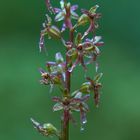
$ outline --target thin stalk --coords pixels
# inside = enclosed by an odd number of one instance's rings
[[[64,110],[63,114],[62,125],[62,140],[69,140],[69,110]],[[69,72],[68,68],[69,58],[66,54],[66,74],[65,72],[66,76],[66,85],[65,85],[67,92],[69,94],[68,97],[70,95],[71,83],[71,72]],[[70,40],[73,44],[74,33],[74,29],[72,29],[74,28],[70,29]]]
[[[63,123],[62,126],[62,140],[69,140],[69,110],[64,109],[62,123]],[[65,72],[66,76],[66,86],[65,84],[67,92],[69,95],[70,93],[70,82],[71,74],[68,70],[68,66],[67,68],[69,60],[68,56],[66,56],[66,74]]]

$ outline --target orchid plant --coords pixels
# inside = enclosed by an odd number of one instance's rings
[[[78,112],[80,113],[80,117],[81,129],[83,129],[83,125],[85,125],[87,121],[86,115],[89,110],[87,102],[92,95],[93,97],[95,106],[98,107],[99,103],[100,95],[99,91],[102,85],[101,86],[100,80],[103,74],[98,72],[98,66],[97,59],[100,54],[100,47],[104,44],[101,36],[96,36],[95,31],[98,27],[97,20],[101,17],[101,13],[97,13],[98,5],[93,6],[88,10],[82,8],[80,17],[75,11],[78,9],[78,5],[73,5],[65,0],[60,0],[60,8],[56,8],[52,6],[50,0],[46,0],[46,4],[48,9],[48,13],[46,16],[46,20],[43,24],[43,29],[41,30],[39,46],[40,52],[45,51],[45,37],[53,39],[58,39],[62,44],[65,48],[66,52],[65,53],[65,60],[60,52],[56,53],[54,62],[47,61],[46,66],[46,70],[41,68],[39,69],[41,77],[40,83],[47,86],[50,86],[51,92],[53,87],[56,86],[60,89],[60,97],[56,96],[52,97],[52,101],[55,102],[53,107],[53,111],[62,111],[61,122],[61,130],[59,130],[53,125],[49,123],[42,124],[31,118],[31,120],[35,128],[43,135],[48,137],[56,136],[60,140],[69,140],[69,123],[70,121],[75,124],[76,122],[73,116],[73,113]],[[95,68],[96,72],[93,78],[86,76],[85,81],[79,88],[72,92],[71,89],[71,75],[75,68],[80,65],[82,66],[84,71],[87,72],[87,65],[92,64],[90,63],[95,63]],[[64,37],[64,34],[67,29],[69,32],[69,38],[67,41]],[[84,33],[78,32],[78,28],[86,26]],[[63,26],[59,27],[55,23],[61,21]],[[88,38],[89,33],[93,38]],[[54,20],[50,16],[54,15]],[[90,94],[93,93],[93,95]]]

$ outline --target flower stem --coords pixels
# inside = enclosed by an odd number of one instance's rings
[[[62,121],[62,140],[69,140],[69,110],[65,109],[64,109]],[[67,91],[69,97],[70,91],[70,84],[71,74],[68,70],[68,65],[69,59],[67,55],[66,56],[66,74],[65,72],[66,76],[66,82],[65,87]]]
[[[63,123],[62,126],[62,140],[69,140],[69,118],[70,114],[69,116],[69,110],[65,109],[64,108],[62,123]],[[68,69],[69,57],[67,56],[67,52],[66,55],[66,74],[65,72],[66,77],[66,81],[64,82],[66,82],[65,87],[67,91],[69,97],[70,94],[71,84],[71,71],[70,73]],[[73,28],[69,30],[70,34],[70,42],[74,43],[73,42],[74,35],[73,37],[74,33],[74,29]]]

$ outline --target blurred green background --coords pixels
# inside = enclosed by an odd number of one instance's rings
[[[40,31],[42,23],[45,19],[46,9],[44,0],[23,0],[25,1],[14,0],[10,1],[0,0],[0,140],[43,140],[47,139],[35,131],[29,119],[33,117],[41,122],[52,122],[59,128],[59,113],[52,113],[51,107],[53,106],[51,99],[51,94],[47,91],[50,89],[39,84],[40,75],[38,71],[38,67],[44,67],[45,61],[53,59],[55,52],[59,51],[63,52],[64,48],[55,41],[48,41],[47,46],[49,55],[47,57],[44,53],[40,54],[38,50],[38,44]],[[75,139],[86,140],[140,140],[140,94],[139,90],[140,78],[139,74],[140,68],[140,21],[139,10],[140,0],[129,1],[131,0],[101,0],[103,1],[95,0],[69,0],[73,3],[78,3],[80,7],[87,8],[97,3],[101,6],[99,10],[103,15],[103,16],[99,23],[100,23],[99,35],[102,35],[105,45],[102,49],[102,54],[99,59],[100,65],[100,70],[105,74],[102,80],[103,86],[101,98],[101,103],[99,109],[96,109],[92,103],[92,99],[89,103],[90,105],[90,111],[88,114],[88,122],[83,133],[80,132],[80,126],[76,126],[71,125],[70,140],[77,140]],[[81,78],[83,74],[82,68],[78,68],[73,75],[73,90],[81,84],[84,78]],[[93,75],[93,67],[91,65],[89,74]],[[54,5],[58,1],[52,0]],[[76,117],[78,121],[78,116],[76,116]]]

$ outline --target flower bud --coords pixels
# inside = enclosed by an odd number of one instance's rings
[[[36,121],[32,118],[31,119],[32,124],[33,122],[34,128],[35,128],[39,131],[38,132],[45,136],[51,136],[55,135],[59,137],[59,133],[57,129],[51,124],[49,123],[41,125],[41,124]]]
[[[93,14],[97,12],[96,11],[99,7],[99,5],[96,5],[90,9],[89,12]]]
[[[68,56],[73,60],[75,60],[77,58],[78,54],[75,48],[71,48],[73,49],[70,49],[67,53]]]
[[[78,33],[75,38],[75,44],[77,45],[81,43],[82,41],[82,34],[80,33]]]
[[[78,26],[84,25],[83,26],[88,23],[90,19],[89,18],[86,14],[83,14],[79,17],[77,25]]]
[[[43,124],[43,130],[44,128],[47,132],[49,137],[50,134],[51,135],[55,135],[59,132],[58,131],[52,124],[48,123],[47,124]]]
[[[84,82],[79,90],[80,92],[84,93],[88,93],[89,94],[92,87],[91,83],[89,82],[85,82],[85,84]]]
[[[61,37],[61,33],[59,29],[55,26],[50,26],[52,27],[48,27],[47,30],[48,35],[53,38],[60,39]]]

